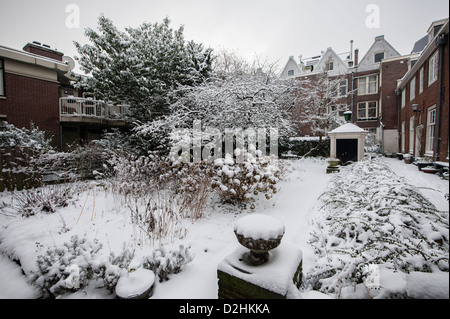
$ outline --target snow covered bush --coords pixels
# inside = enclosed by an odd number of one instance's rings
[[[102,247],[101,243],[95,242],[89,242],[84,238],[80,238],[74,235],[70,240],[59,247],[52,247],[48,248],[45,254],[38,256],[36,262],[37,266],[37,270],[33,271],[31,277],[31,283],[38,287],[42,293],[44,298],[48,298],[55,297],[62,294],[67,291],[74,291],[87,285],[89,281],[94,275],[94,270],[93,263]]]
[[[279,180],[281,172],[280,167],[273,161],[266,157],[261,157],[261,152],[257,150],[254,157],[252,153],[245,150],[236,149],[234,157],[227,153],[224,159],[219,158],[214,161],[214,174],[212,180],[212,186],[219,195],[223,202],[234,204],[242,204],[250,201],[261,192],[268,200],[277,192],[276,185]],[[242,157],[242,161],[236,159],[236,157]]]
[[[27,217],[43,212],[50,213],[55,213],[60,208],[67,207],[73,200],[75,189],[71,186],[60,184],[58,185],[49,185],[38,188],[27,189],[20,191],[16,191],[11,194],[11,200],[8,202],[3,201],[0,205],[0,211],[8,215],[20,215]]]
[[[383,163],[375,159],[362,161],[341,169],[341,173],[334,175],[325,193],[320,196],[319,218],[309,241],[316,253],[316,261],[313,268],[308,274],[308,282],[315,289],[327,293],[336,293],[344,287],[363,283],[367,276],[367,267],[372,264],[382,265],[393,270],[408,273],[412,271],[427,272],[449,272],[449,231],[448,212],[439,211],[411,185],[398,177]]]
[[[190,253],[189,248],[181,245],[177,249],[168,251],[163,247],[153,250],[152,254],[144,257],[142,263],[143,268],[151,270],[159,277],[160,282],[162,282],[169,279],[168,275],[173,274],[179,273],[186,264],[193,260],[193,255]]]
[[[30,282],[40,290],[44,298],[53,298],[68,292],[73,292],[88,285],[90,281],[100,279],[103,283],[105,288],[111,292],[113,292],[118,280],[123,272],[127,271],[131,261],[134,257],[134,250],[129,249],[124,246],[120,254],[116,256],[112,251],[109,256],[103,251],[102,244],[96,240],[92,241],[73,235],[69,241],[60,246],[51,247],[43,254],[38,256],[36,261],[37,269],[33,271],[30,276]]]
[[[5,129],[0,132],[0,147],[10,147],[29,148],[35,150],[49,151],[52,148],[51,143],[51,138],[47,138],[44,131],[42,131],[32,123],[30,129],[24,128],[18,128],[11,124],[5,123]]]

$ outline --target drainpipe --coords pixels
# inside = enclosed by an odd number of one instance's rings
[[[352,72],[351,75],[351,106],[351,111],[353,114],[357,114],[354,109],[354,93],[355,95],[354,88],[354,84],[355,72]]]
[[[400,89],[396,89],[395,92],[395,93],[397,97],[397,102],[398,116],[397,114],[398,120],[398,153],[402,152],[401,151],[401,98],[402,92]]]
[[[436,40],[436,47],[440,48],[440,60],[439,81],[438,104],[436,118],[436,132],[435,147],[434,162],[438,161],[439,157],[440,136],[441,116],[442,112],[443,94],[443,82],[444,60],[444,49],[447,43],[446,34],[441,34]]]

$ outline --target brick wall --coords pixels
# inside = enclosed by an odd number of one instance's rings
[[[6,114],[9,123],[21,128],[23,127],[30,128],[30,120],[42,130],[46,131],[48,137],[52,137],[52,140],[55,147],[60,147],[59,110],[59,84],[52,82],[26,77],[9,73],[5,73],[5,87],[6,99],[0,99],[0,114]]]
[[[409,119],[415,115],[415,126],[424,125],[424,130],[420,142],[423,146],[419,154],[413,154],[421,157],[425,155],[426,133],[427,115],[430,108],[434,107],[438,108],[439,84],[439,79],[430,85],[428,83],[429,61],[435,52],[433,52],[427,60],[422,65],[424,69],[423,92],[419,94],[419,77],[420,67],[415,75],[416,79],[415,94],[415,98],[410,101],[410,80],[405,87],[405,94],[406,100],[405,105],[401,110],[401,121],[405,121],[405,151],[409,150]],[[440,130],[440,144],[438,161],[448,161],[447,154],[449,144],[449,64],[448,33],[447,35],[447,44],[444,48],[444,54],[443,93],[444,97],[442,105],[441,123]],[[411,106],[416,103],[420,111],[414,113]]]
[[[408,61],[407,57],[402,59],[390,60],[381,64],[381,98],[380,96],[382,111],[382,122],[384,126],[384,129],[398,129],[398,100],[395,92],[397,88],[397,79],[401,79],[405,75],[408,70]]]

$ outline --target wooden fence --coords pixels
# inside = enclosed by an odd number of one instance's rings
[[[36,172],[33,172],[33,168],[30,164],[30,160],[33,155],[33,151],[27,148],[9,147],[2,147],[0,150],[0,192],[7,190],[9,191],[27,189],[41,185],[42,178],[40,174]]]

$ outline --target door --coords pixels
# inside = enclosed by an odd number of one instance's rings
[[[356,139],[337,139],[336,142],[336,157],[341,160],[341,163],[344,164],[350,161],[355,162],[357,161],[358,155],[358,140]]]

